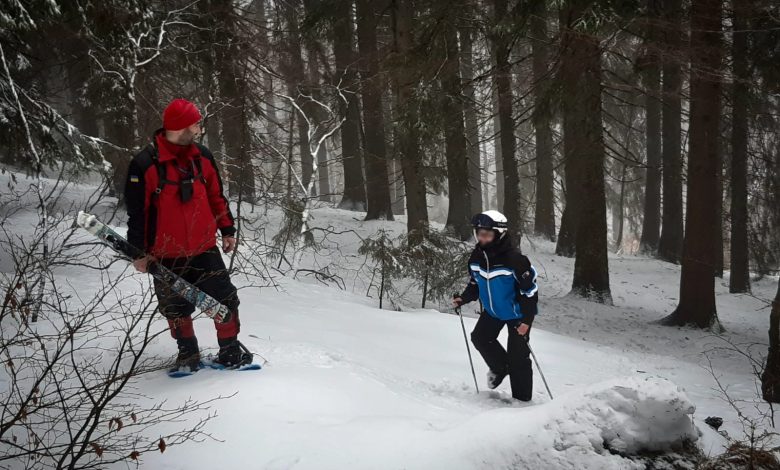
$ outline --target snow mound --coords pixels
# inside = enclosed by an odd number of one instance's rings
[[[581,394],[570,394],[541,405],[522,408],[498,409],[478,415],[452,432],[469,437],[456,445],[458,451],[452,463],[454,467],[530,468],[539,465],[543,468],[591,468],[606,469],[645,468],[645,462],[635,457],[641,453],[671,453],[682,449],[685,444],[695,442],[699,435],[691,417],[696,408],[676,385],[662,378],[627,377],[600,383],[585,388]]]
[[[564,448],[568,445],[585,444],[580,438],[585,437],[596,451],[604,447],[615,452],[633,454],[642,451],[669,451],[686,439],[696,441],[697,434],[691,416],[695,410],[694,406],[677,386],[667,380],[658,378],[632,378],[594,386],[580,397],[562,404],[554,428],[558,434],[555,448]]]

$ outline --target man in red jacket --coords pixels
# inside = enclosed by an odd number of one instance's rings
[[[155,132],[152,142],[131,160],[124,196],[128,212],[128,241],[148,255],[134,261],[135,269],[145,273],[149,262],[159,262],[231,309],[229,319],[223,323],[215,322],[220,350],[216,361],[227,367],[237,367],[251,361],[251,355],[244,352],[237,338],[240,327],[238,315],[239,299],[217,247],[216,231],[221,231],[223,252],[230,253],[236,246],[234,222],[213,155],[206,147],[194,142],[201,132],[200,123],[201,115],[193,104],[183,99],[176,99],[167,106],[163,114],[163,128]],[[200,354],[191,316],[195,309],[193,305],[172,292],[169,287],[156,280],[154,284],[161,312],[167,317],[172,337],[177,340],[178,350],[176,369],[196,370],[200,363]]]

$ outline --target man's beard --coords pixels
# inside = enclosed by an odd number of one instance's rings
[[[189,131],[184,131],[180,136],[178,140],[177,144],[185,146],[187,145],[191,145],[194,141],[196,136],[192,133]]]

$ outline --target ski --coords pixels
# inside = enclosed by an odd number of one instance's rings
[[[149,263],[148,272],[155,278],[166,284],[177,294],[200,309],[205,315],[219,322],[228,322],[230,312],[227,307],[192,284],[186,281],[159,263]],[[123,237],[109,227],[98,220],[96,216],[80,211],[77,218],[77,225],[83,228],[104,242],[121,256],[131,261],[141,256],[143,252],[131,244]]]

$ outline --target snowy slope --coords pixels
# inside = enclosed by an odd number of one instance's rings
[[[235,397],[219,403],[219,416],[208,428],[224,442],[181,446],[161,455],[144,456],[150,468],[194,468],[243,465],[260,468],[505,468],[552,464],[557,468],[632,468],[633,463],[603,450],[603,441],[611,439],[615,448],[652,447],[663,449],[683,436],[695,436],[690,418],[692,406],[674,384],[635,373],[636,366],[611,350],[582,350],[577,340],[542,331],[535,332],[533,343],[558,397],[550,403],[539,383],[533,405],[509,405],[488,395],[475,396],[458,318],[432,311],[396,312],[375,310],[358,298],[322,287],[286,282],[285,293],[244,294],[242,325],[246,344],[269,360],[262,372],[231,373],[207,371],[175,382],[161,375],[142,385],[145,393],[180,400],[238,393]],[[214,333],[204,321],[198,325],[198,334],[207,344]],[[482,382],[487,369],[478,362],[477,376]],[[155,349],[161,352],[172,347],[164,342]],[[623,443],[609,432],[622,436]],[[475,320],[467,319],[469,329]]]
[[[766,279],[754,285],[754,297],[729,295],[724,285],[718,285],[718,311],[727,332],[722,338],[691,329],[663,327],[653,323],[673,310],[678,295],[679,267],[636,256],[610,256],[614,307],[567,297],[574,260],[554,256],[552,243],[524,240],[522,247],[540,271],[541,314],[535,323],[531,341],[556,398],[550,402],[536,372],[535,396],[531,405],[505,404],[509,383],[502,384],[499,393],[475,395],[458,318],[451,314],[415,309],[414,288],[410,288],[403,312],[376,309],[377,300],[365,296],[371,268],[357,252],[361,237],[370,236],[381,228],[396,234],[403,232],[404,222],[361,222],[359,214],[324,207],[313,210],[313,227],[333,227],[340,233],[327,235],[319,252],[304,255],[303,266],[321,269],[326,266],[344,278],[346,291],[324,285],[308,277],[278,279],[279,288],[256,288],[257,281],[237,276],[234,280],[241,288],[242,339],[250,349],[269,361],[262,371],[234,373],[207,370],[187,378],[172,380],[163,374],[146,376],[137,386],[151,402],[166,399],[173,405],[192,397],[201,400],[230,395],[213,406],[217,416],[205,428],[216,440],[172,447],[163,454],[142,454],[143,468],[525,468],[642,468],[639,464],[605,450],[667,449],[683,437],[696,438],[690,417],[704,435],[699,441],[706,454],[719,453],[723,442],[702,423],[708,415],[723,416],[728,434],[740,438],[742,429],[735,413],[716,390],[710,367],[750,415],[756,400],[755,381],[747,359],[725,348],[724,338],[757,354],[766,353],[767,301],[773,294],[777,279]],[[94,271],[71,266],[56,273],[62,285],[82,294],[94,289]],[[273,234],[280,224],[279,212],[256,214],[245,211],[250,227]],[[202,347],[214,352],[216,341],[211,323],[203,318],[195,323]],[[174,354],[174,341],[164,334],[151,347],[149,355],[167,359]],[[148,292],[148,276],[137,274],[117,288],[122,292]],[[11,218],[20,231],[34,229],[35,214],[24,210]],[[66,211],[89,187],[70,188],[59,208]],[[476,356],[477,375],[482,388],[486,367]],[[471,307],[464,310],[468,332],[475,322]],[[128,268],[118,263],[110,268],[115,274]],[[167,326],[161,318],[156,324],[161,331]],[[0,271],[8,262],[0,258]]]

